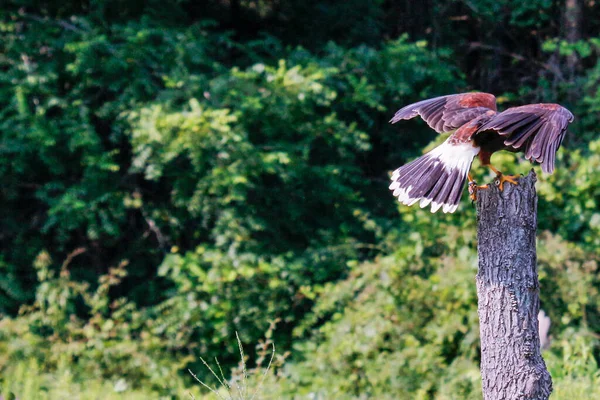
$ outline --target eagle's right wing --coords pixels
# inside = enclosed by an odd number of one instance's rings
[[[506,146],[524,150],[526,159],[540,163],[544,173],[553,173],[554,167],[555,155],[566,133],[568,125],[574,120],[573,114],[565,108],[557,104],[531,104],[523,106],[510,108],[496,115],[488,122],[478,129],[479,133],[486,130],[495,130],[501,135],[506,137],[504,142]]]

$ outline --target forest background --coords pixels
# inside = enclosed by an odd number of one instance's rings
[[[500,108],[537,102],[559,102],[577,116],[558,155],[557,170],[549,177],[538,172],[539,214],[538,261],[541,284],[541,307],[551,320],[550,343],[543,353],[554,380],[554,399],[600,399],[600,253],[600,62],[600,7],[595,0],[362,0],[46,1],[4,1],[0,14],[0,390],[6,398],[162,399],[214,397],[193,378],[187,368],[211,386],[217,382],[199,357],[216,367],[217,357],[226,377],[243,382],[236,331],[245,349],[249,393],[258,387],[275,342],[277,354],[260,390],[264,398],[333,399],[481,399],[475,281],[477,266],[475,212],[466,195],[454,216],[399,205],[387,190],[390,171],[442,141],[419,120],[392,126],[387,122],[399,107],[432,96],[475,90],[496,93]],[[521,155],[501,154],[492,159],[506,173],[525,173],[532,167]],[[474,162],[478,182],[491,181],[492,176]]]

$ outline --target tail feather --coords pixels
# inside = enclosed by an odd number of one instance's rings
[[[411,206],[419,202],[421,209],[431,205],[431,212],[437,212],[440,208],[446,213],[452,213],[457,209],[465,182],[473,159],[479,152],[479,148],[474,146],[470,143],[452,143],[447,140],[441,145],[419,158],[395,170],[391,178],[392,182],[389,188],[402,204]]]

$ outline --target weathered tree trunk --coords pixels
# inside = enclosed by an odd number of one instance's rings
[[[532,170],[527,177],[520,178],[518,187],[506,182],[503,193],[495,186],[479,191],[477,200],[479,269],[476,279],[477,285],[481,341],[481,369],[484,400],[548,399],[552,389],[552,381],[541,356],[538,326],[539,296],[539,285],[536,262],[537,198],[534,185],[536,180],[535,174]]]

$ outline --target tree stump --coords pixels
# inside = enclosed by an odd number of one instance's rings
[[[481,369],[484,400],[548,399],[552,390],[551,378],[541,355],[538,325],[539,299],[539,285],[536,261],[537,198],[535,188],[536,176],[532,169],[528,176],[520,178],[518,187],[506,182],[502,193],[493,183],[489,189],[479,190],[477,203],[479,271],[476,278],[481,341]]]

